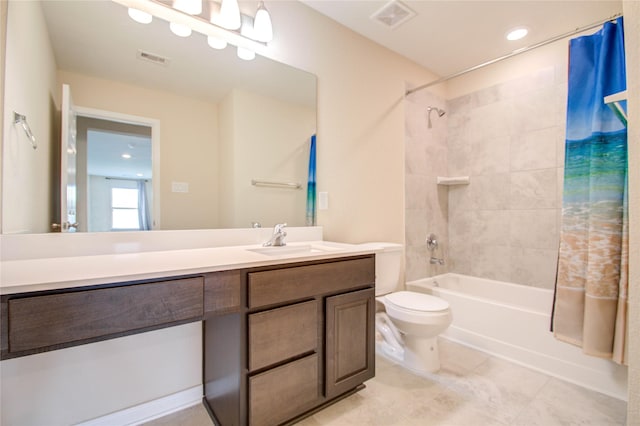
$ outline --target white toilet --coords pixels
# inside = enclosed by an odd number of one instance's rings
[[[375,243],[376,259],[376,300],[384,306],[384,311],[376,312],[376,352],[397,362],[405,367],[418,373],[436,372],[440,367],[437,336],[449,327],[452,321],[452,315],[448,302],[435,296],[408,291],[397,291],[399,286],[403,246],[399,244],[383,243]]]

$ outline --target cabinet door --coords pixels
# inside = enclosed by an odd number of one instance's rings
[[[330,399],[354,388],[375,375],[375,336],[374,332],[375,310],[374,288],[328,297],[326,303],[326,397]]]

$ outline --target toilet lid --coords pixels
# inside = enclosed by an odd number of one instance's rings
[[[426,312],[441,311],[449,308],[449,303],[441,298],[421,293],[406,291],[402,291],[389,294],[386,296],[386,300],[401,308],[410,310]]]

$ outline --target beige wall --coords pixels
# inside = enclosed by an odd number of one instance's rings
[[[350,242],[381,240],[402,242],[404,238],[404,108],[402,104],[406,81],[420,85],[434,76],[417,65],[351,32],[296,1],[282,1],[269,4],[277,34],[271,49],[273,58],[314,73],[318,78],[318,190],[329,192],[330,210],[319,212],[319,223],[325,226],[325,238]],[[41,414],[50,414],[46,422],[70,424],[105,414],[198,385],[202,380],[193,368],[202,366],[199,330],[186,326],[106,342],[106,346],[90,345],[2,362],[2,423],[8,423],[43,424]],[[163,149],[161,161],[168,156],[176,158],[176,165],[170,167],[163,188],[172,180],[189,181],[191,191],[195,190],[191,170],[210,167],[212,155],[201,149],[197,165],[182,158],[189,139],[181,131],[168,132],[162,127],[161,138],[177,142],[177,152],[167,153]],[[110,86],[99,91],[101,102],[90,102],[84,80],[78,77],[70,80],[76,104],[87,107],[111,110],[119,103],[109,97],[122,88]],[[121,112],[161,119],[175,112],[171,109],[152,110],[152,105],[139,105],[132,102]],[[210,111],[199,121],[212,123],[215,111]],[[33,411],[34,399],[46,404]],[[162,211],[163,223],[172,214]],[[124,371],[121,365],[131,365],[133,369]],[[65,405],[72,401],[76,409]],[[213,209],[207,216],[216,217]],[[83,371],[82,376],[71,372]]]
[[[6,43],[7,20],[8,2],[4,1],[0,1],[0,104],[2,107],[3,114],[0,114],[1,117],[0,122],[0,136],[4,137],[4,97],[5,75]],[[0,149],[0,191],[1,193],[2,175],[3,169],[2,165],[3,155],[2,149]],[[0,234],[2,231],[2,196],[0,196]]]
[[[38,147],[35,151],[21,126],[10,124],[4,127],[2,182],[10,181],[11,185],[4,185],[1,204],[12,207],[3,212],[2,233],[36,233],[49,232],[55,214],[52,193],[51,179],[55,173],[53,158],[57,153],[56,99],[60,96],[55,80],[56,65],[39,2],[10,2],[7,12],[11,17],[7,25],[5,83],[3,118],[4,123],[13,123],[13,111],[26,115],[29,126],[37,139]]]
[[[218,144],[217,105],[192,98],[180,96],[172,93],[148,89],[63,71],[58,71],[58,84],[70,84],[74,101],[77,106],[97,109],[160,120],[160,178],[154,177],[154,184],[160,183],[160,229],[197,229],[216,228],[218,224],[217,200],[218,196]],[[189,183],[189,193],[172,193],[172,181]]]
[[[316,122],[316,114],[315,110],[270,98],[243,90],[234,89],[227,97],[224,103],[233,110],[232,114],[222,114],[233,123],[232,137],[220,141],[226,154],[220,158],[221,163],[225,163],[232,178],[220,176],[227,184],[220,190],[227,193],[226,199],[220,206],[221,228],[250,227],[252,222],[256,221],[267,227],[272,227],[276,223],[286,223],[290,226],[305,226],[306,188],[310,136],[315,132]],[[258,187],[250,184],[253,179],[280,182],[293,182],[303,185],[300,189]]]
[[[395,242],[404,242],[404,111],[403,98],[406,81],[415,86],[433,80],[435,76],[414,63],[371,42],[313,11],[301,3],[290,1],[271,2],[269,8],[277,34],[271,48],[273,58],[313,73],[318,76],[318,95],[317,190],[329,192],[329,210],[317,212],[319,224],[323,226],[326,239],[350,242],[381,240]]]
[[[630,296],[629,311],[629,398],[627,416],[627,423],[631,426],[640,425],[640,332],[640,267],[640,118],[640,1],[624,0],[623,6],[625,25],[625,36],[627,68],[629,125],[628,129],[629,159],[629,216],[630,229],[629,290]]]

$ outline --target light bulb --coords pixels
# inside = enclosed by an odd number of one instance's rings
[[[262,0],[259,4],[254,20],[254,24],[253,26],[255,39],[262,42],[270,42],[273,38],[273,32],[271,19],[270,15],[265,6]]]
[[[245,48],[239,47],[237,49],[237,56],[241,59],[249,61],[254,59],[256,55],[254,54],[256,53],[251,50]]]
[[[209,46],[215,49],[219,49],[220,50],[226,48],[227,44],[227,42],[219,38],[211,36],[207,36],[207,42]]]
[[[238,46],[237,51],[237,55],[240,59],[247,60],[253,60],[255,57],[255,52],[249,49]],[[242,24],[241,31],[241,35],[248,38],[253,38],[253,27],[252,23],[249,19],[245,19]]]
[[[152,15],[146,12],[136,9],[132,8],[128,8],[128,15],[135,21],[142,24],[146,24],[151,23],[153,18]]]
[[[240,28],[241,24],[241,20],[239,6],[236,0],[222,0],[220,11],[220,25],[227,29],[234,30]]]
[[[171,22],[170,25],[170,30],[176,35],[182,37],[186,37],[190,36],[192,32],[191,28],[181,24]]]
[[[174,8],[188,14],[194,15],[198,15],[202,13],[202,0],[175,0],[173,4]]]

